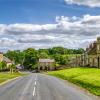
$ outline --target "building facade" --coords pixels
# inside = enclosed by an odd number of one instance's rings
[[[100,68],[100,37],[98,37],[97,40],[92,43],[87,47],[89,48],[86,48],[85,52],[81,55],[76,56],[73,60],[72,58],[72,63],[73,65],[71,66],[75,67],[79,66],[83,67],[87,66],[88,67],[93,67]]]
[[[3,60],[6,64],[6,66],[8,69],[10,65],[11,66],[13,63],[10,59],[4,56],[3,55]]]
[[[84,63],[85,61],[84,66],[95,67],[100,67],[98,65],[100,61],[97,60],[100,58],[100,39],[98,36],[97,41],[94,41],[94,42],[90,44],[88,48],[86,48],[86,55],[84,54],[86,57],[84,59]]]
[[[38,66],[38,70],[55,70],[55,60],[53,59],[39,59]]]
[[[5,62],[6,64],[6,68],[9,68],[10,64],[11,66],[13,62],[8,58],[4,56],[2,52],[0,52],[0,62]]]
[[[86,48],[86,50],[82,56],[81,57],[81,62],[82,62],[81,66],[95,67],[96,67],[100,68],[100,37],[98,37],[97,40],[90,44],[88,48]]]
[[[0,62],[4,61],[3,60],[3,54],[4,53],[0,52]]]

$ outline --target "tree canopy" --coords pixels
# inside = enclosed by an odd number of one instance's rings
[[[5,53],[5,56],[9,58],[10,59],[16,63],[14,64],[20,64],[24,66],[25,66],[26,69],[32,69],[36,68],[38,61],[39,58],[51,58],[55,59],[56,63],[60,64],[61,65],[65,65],[67,64],[69,60],[69,56],[68,55],[80,54],[84,53],[84,49],[81,48],[77,49],[69,49],[61,47],[52,47],[54,48],[42,49],[36,50],[33,48],[29,48],[25,50],[21,51],[19,50],[9,51]]]

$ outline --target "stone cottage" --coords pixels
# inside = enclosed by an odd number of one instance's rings
[[[3,55],[3,60],[6,64],[6,67],[9,68],[9,66],[13,64],[13,62],[8,58],[4,56]]]
[[[38,66],[38,70],[54,70],[55,68],[55,60],[53,59],[39,59]]]
[[[100,68],[100,37],[98,37],[97,40],[92,43],[88,46],[89,47],[85,49],[87,50],[81,55],[77,56],[73,59],[72,58],[73,67],[81,66],[85,67],[83,66],[91,67],[95,67]]]
[[[3,54],[4,53],[0,52],[0,62],[4,61],[3,60]]]
[[[83,56],[83,60],[82,63],[83,61],[83,66],[97,67],[100,68],[100,37],[98,37],[97,40],[90,44],[88,48],[86,48],[86,52],[83,54],[84,58]]]
[[[4,61],[5,62],[7,66],[5,67],[9,68],[10,64],[11,66],[13,62],[8,58],[4,56],[2,52],[0,52],[0,62]]]

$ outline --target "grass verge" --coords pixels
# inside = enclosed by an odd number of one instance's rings
[[[92,68],[70,68],[72,69],[67,69],[58,71],[48,72],[49,75],[55,76],[61,78],[65,80],[67,80],[80,86],[86,89],[92,93],[98,96],[100,96],[100,69]]]
[[[15,77],[23,76],[25,74],[17,73],[12,73],[14,74],[8,73],[2,73],[4,72],[0,73],[0,83],[1,83],[10,79],[17,78]]]

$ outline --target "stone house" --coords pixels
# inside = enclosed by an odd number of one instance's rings
[[[55,60],[53,59],[39,59],[38,66],[38,70],[55,70]]]
[[[5,67],[9,68],[10,64],[11,66],[13,62],[8,58],[4,56],[2,52],[0,52],[0,62],[4,61],[5,62],[7,66]]]
[[[83,64],[82,66],[84,66],[96,67],[100,68],[100,37],[98,37],[97,40],[90,44],[88,48],[86,48],[86,51],[83,55],[83,62],[82,60]]]
[[[72,67],[76,67],[76,57],[71,57],[69,60],[69,66]]]
[[[75,56],[70,58],[69,63],[70,68],[71,67],[76,67],[84,65],[83,64],[83,55],[77,55]]]
[[[8,58],[4,56],[3,55],[3,60],[6,64],[6,67],[9,68],[9,66],[13,64],[13,62]]]
[[[0,52],[0,62],[4,61],[3,60],[3,54],[4,53]]]
[[[100,37],[98,37],[97,40],[92,43],[88,46],[89,47],[85,49],[87,50],[81,55],[76,56],[73,60],[72,58],[73,67],[76,67],[74,66],[78,67],[77,66],[85,67],[83,66],[92,67],[100,68]]]

